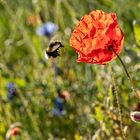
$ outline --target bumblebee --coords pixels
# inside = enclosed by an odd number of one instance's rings
[[[59,51],[58,53],[59,48],[64,47],[61,43],[62,42],[56,41],[55,42],[51,42],[48,48],[45,53],[45,58],[47,59],[51,57],[56,58],[58,56],[60,56]]]

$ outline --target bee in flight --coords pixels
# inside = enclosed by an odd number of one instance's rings
[[[55,42],[51,42],[48,48],[45,53],[45,58],[47,59],[51,57],[56,58],[54,57],[60,56],[59,51],[58,53],[59,48],[64,47],[61,43],[62,42],[56,41]]]

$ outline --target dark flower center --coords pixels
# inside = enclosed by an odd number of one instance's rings
[[[107,48],[111,51],[113,50],[113,44],[112,44]]]
[[[116,50],[118,45],[117,46],[117,41],[115,40],[111,40],[105,45],[105,49],[108,51],[111,51]]]

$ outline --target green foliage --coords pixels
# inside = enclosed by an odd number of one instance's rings
[[[133,23],[134,32],[136,41],[139,46],[140,46],[140,26],[137,22],[137,21],[134,20]]]
[[[128,0],[119,0],[115,1],[109,0],[38,0],[1,0],[0,3],[0,82],[0,140],[4,140],[9,127],[16,122],[22,122],[22,136],[15,139],[38,140],[54,139],[56,138],[60,139],[64,138],[68,140],[81,140],[93,139],[102,140],[121,140],[121,134],[119,126],[118,113],[116,107],[116,99],[114,96],[114,89],[110,70],[108,65],[104,66],[95,65],[80,63],[76,63],[77,55],[74,50],[70,47],[69,40],[72,31],[81,17],[91,11],[97,9],[101,9],[107,12],[115,12],[117,15],[119,23],[125,35],[125,43],[124,48],[120,56],[124,60],[133,79],[134,84],[139,90],[140,84],[140,53],[139,55],[140,47],[140,28],[139,24],[140,14],[140,4],[139,0],[132,1]],[[123,116],[124,128],[127,128],[126,132],[127,140],[136,140],[140,139],[140,133],[135,133],[140,131],[139,125],[131,121],[129,114],[136,102],[135,97],[131,89],[130,84],[118,60],[112,62],[112,64],[115,74],[118,86],[118,90],[121,100],[121,108]],[[41,21],[40,14],[45,22],[51,21],[58,25],[59,29],[52,38],[52,40],[60,40],[65,47],[60,51],[61,57],[54,59],[44,60],[44,53],[49,44],[49,38],[36,36],[36,28],[44,23]],[[70,95],[70,99],[67,103],[63,100],[65,115],[60,116],[56,116],[52,113],[55,106],[55,100],[63,91],[67,91]],[[9,101],[7,95],[7,84],[10,82],[14,82],[16,87],[17,94],[12,101]],[[30,16],[38,18],[32,24],[28,21]],[[131,24],[134,20],[138,21],[134,24]]]

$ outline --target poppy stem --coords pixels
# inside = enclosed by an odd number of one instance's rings
[[[114,90],[116,98],[117,107],[119,115],[120,121],[120,129],[122,136],[123,140],[126,140],[126,138],[124,134],[123,127],[123,121],[121,109],[120,100],[119,96],[118,91],[117,83],[115,77],[112,66],[110,64],[110,69],[112,76],[113,83],[114,87]]]
[[[114,53],[117,57],[121,63],[128,78],[131,84],[131,87],[133,91],[134,92],[136,97],[138,100],[139,102],[140,100],[140,99],[136,90],[134,87],[134,84],[130,75],[125,65],[125,64],[120,57],[116,52],[112,46],[111,45],[109,49],[114,52]]]

